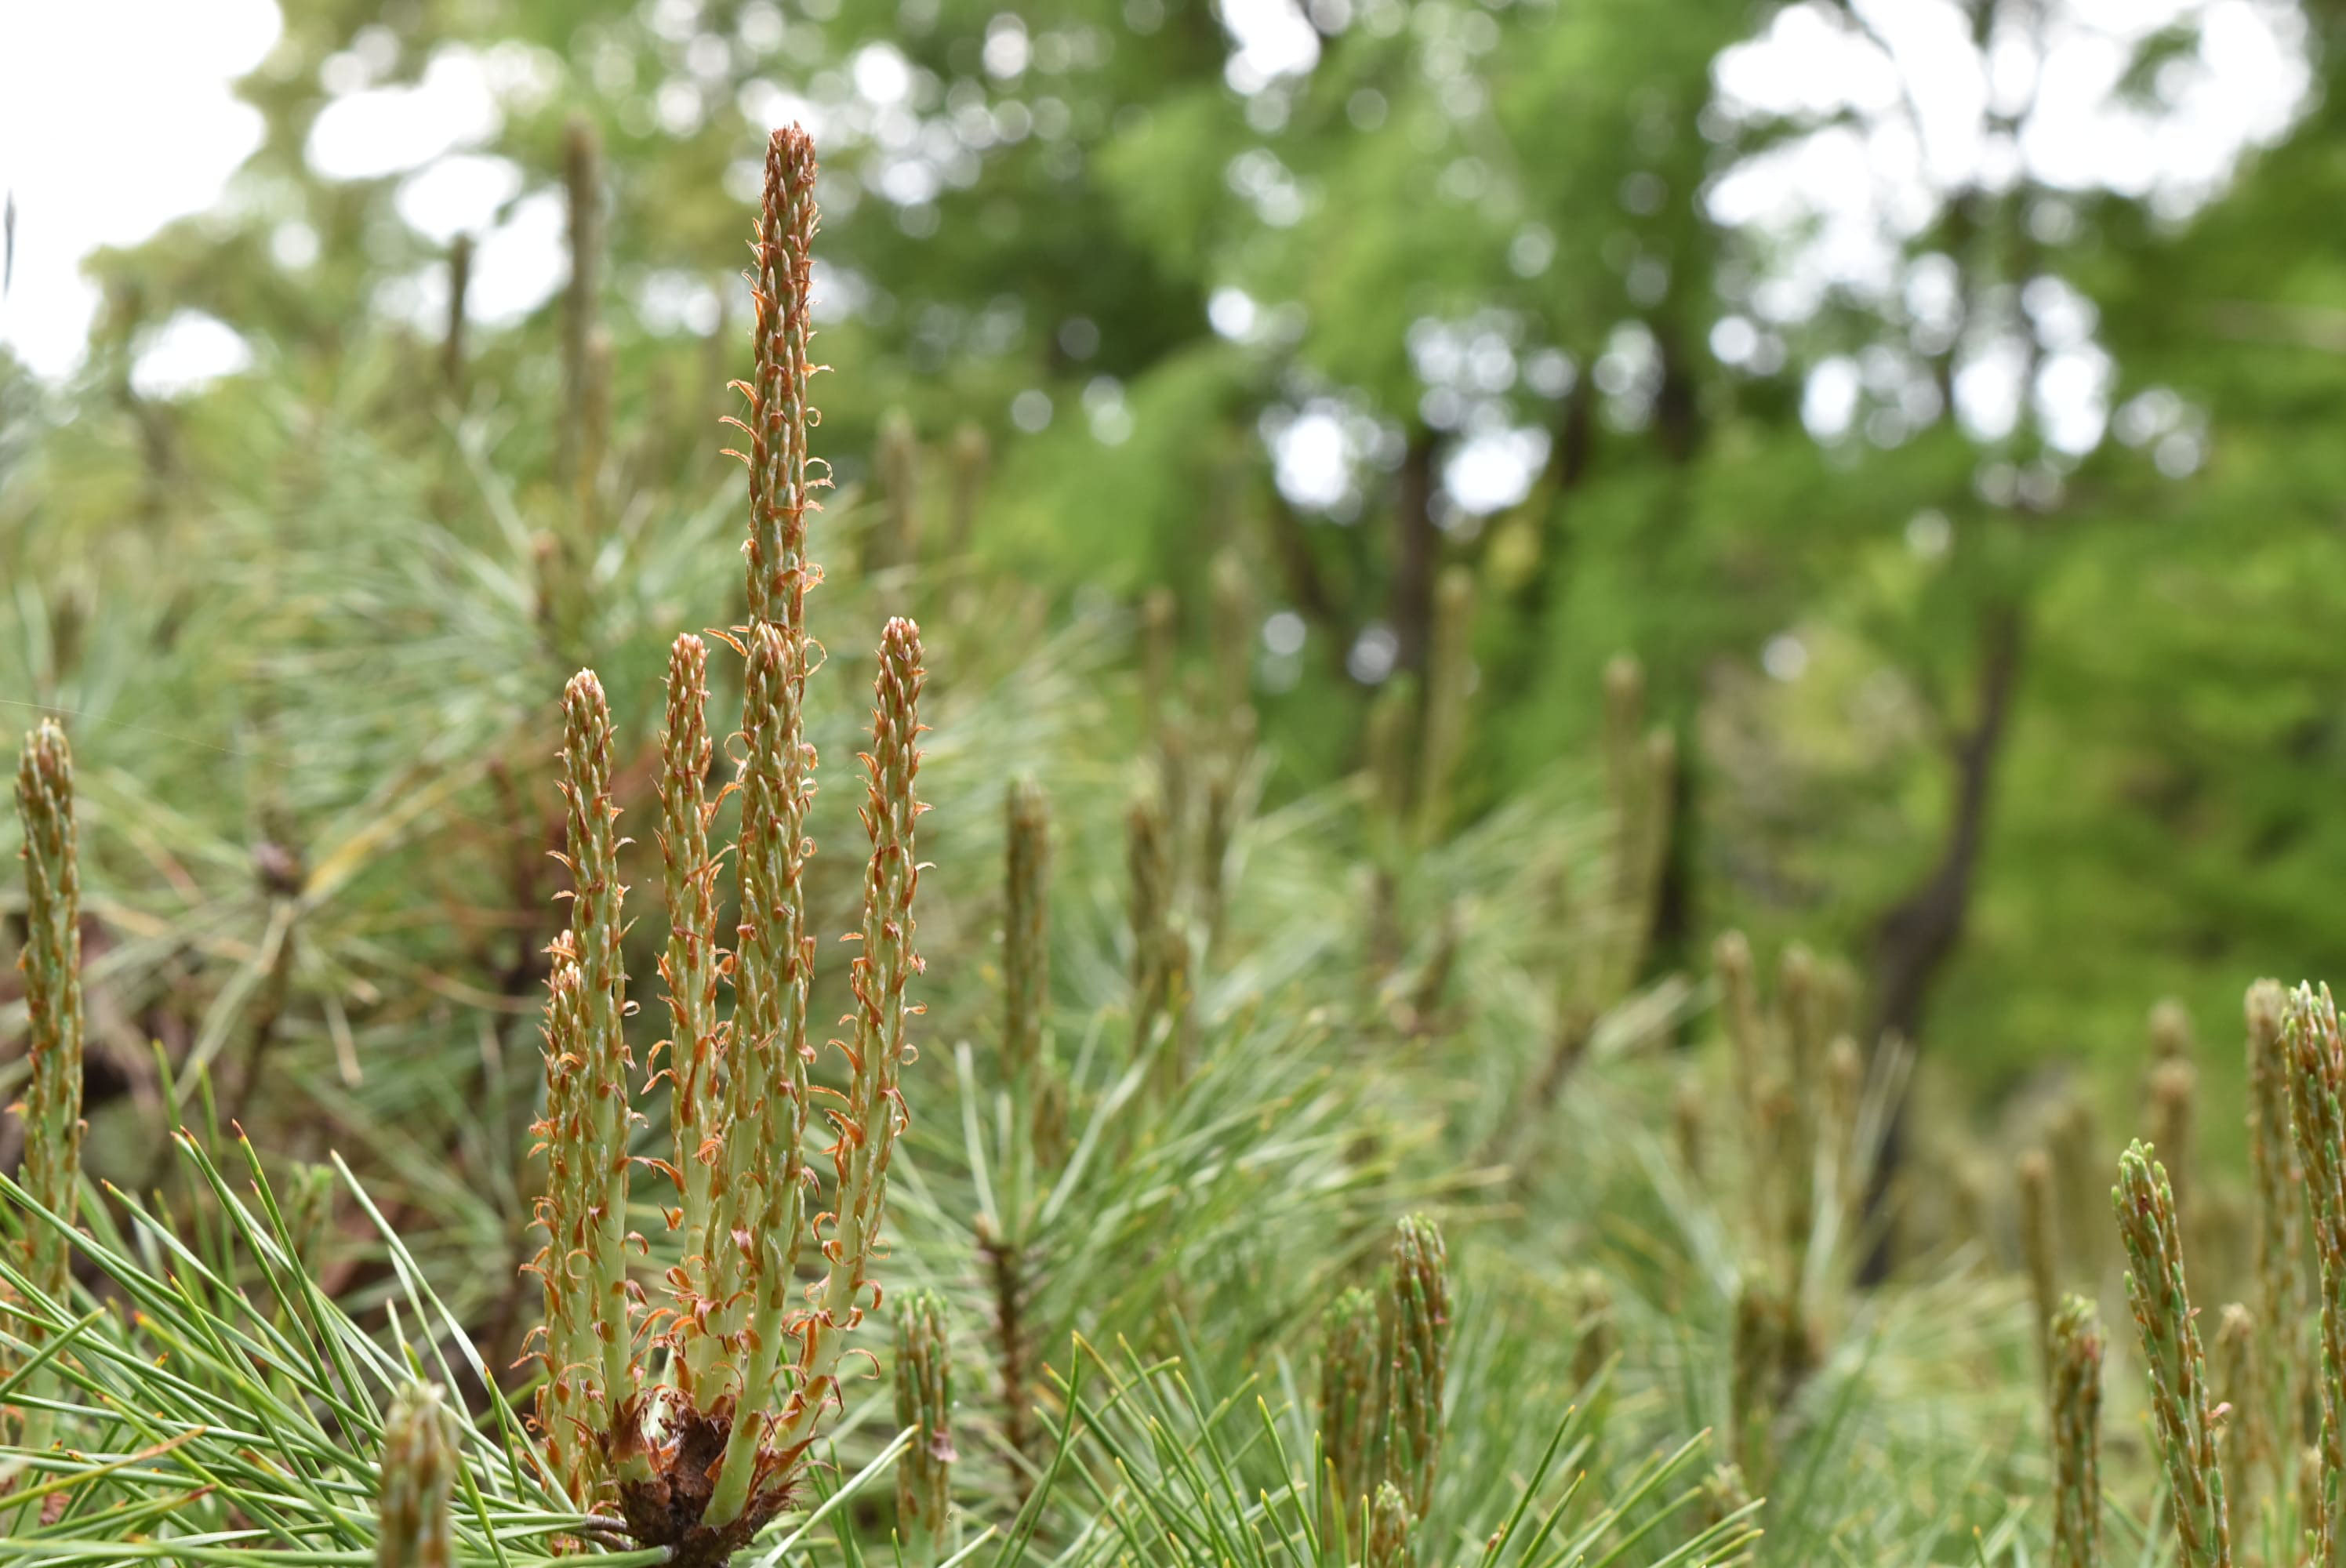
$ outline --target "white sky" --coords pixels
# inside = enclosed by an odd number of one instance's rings
[[[63,375],[80,360],[96,301],[95,290],[77,275],[81,260],[98,246],[136,244],[172,219],[209,207],[262,135],[260,114],[232,98],[229,84],[258,65],[281,30],[274,0],[0,0],[0,192],[13,193],[16,209],[14,278],[0,311],[0,340],[43,375]]]

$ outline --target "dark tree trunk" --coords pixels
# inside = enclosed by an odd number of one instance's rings
[[[2005,602],[1991,606],[1984,618],[1975,716],[1970,728],[1958,734],[1950,749],[1954,788],[1945,847],[1933,869],[1914,890],[1882,914],[1875,927],[1873,995],[1865,1040],[1876,1044],[1892,1035],[1910,1042],[1920,1036],[1932,985],[1960,939],[1966,919],[1985,830],[1986,817],[2021,662],[2025,628],[2019,606]],[[1907,1148],[1907,1107],[1903,1097],[1892,1107],[1867,1196],[1868,1217],[1878,1221]],[[1874,1284],[1886,1278],[1892,1257],[1889,1227],[1875,1225],[1876,1238],[1860,1272],[1861,1283]]]
[[[1567,494],[1580,484],[1586,473],[1593,455],[1595,430],[1596,390],[1592,373],[1584,372],[1577,376],[1565,400],[1550,458],[1550,476],[1556,490]]]
[[[1267,540],[1288,598],[1311,626],[1321,633],[1335,672],[1341,677],[1356,627],[1336,587],[1331,584],[1315,553],[1307,524],[1281,495],[1271,494],[1264,514]]]
[[[1699,927],[1698,901],[1700,858],[1698,839],[1703,820],[1695,796],[1698,775],[1696,751],[1697,727],[1690,722],[1680,728],[1675,754],[1668,844],[1655,898],[1651,928],[1647,945],[1647,972],[1690,971],[1695,933]]]
[[[1433,510],[1435,483],[1437,441],[1432,431],[1420,425],[1412,431],[1397,478],[1395,494],[1395,551],[1388,618],[1396,641],[1395,670],[1422,677],[1424,671],[1439,556],[1439,538]]]
[[[1703,433],[1695,373],[1674,324],[1658,322],[1655,328],[1662,373],[1654,405],[1654,427],[1662,448],[1671,463],[1683,466],[1693,460],[1701,446]]]
[[[1975,716],[1972,727],[1956,737],[1951,748],[1953,792],[1945,846],[1934,867],[1918,886],[1882,915],[1875,927],[1874,1003],[1870,1038],[1895,1034],[1911,1041],[1919,1035],[1931,986],[1962,935],[1985,829],[1986,815],[2021,659],[2023,625],[2017,606],[1998,604],[1984,617]]]
[[[1484,672],[1494,708],[1504,706],[1529,687],[1539,670],[1547,642],[1545,619],[1565,577],[1563,559],[1569,545],[1573,497],[1587,477],[1594,454],[1596,391],[1592,378],[1584,373],[1576,379],[1558,409],[1546,466],[1532,504],[1539,509],[1535,524],[1540,536],[1536,563],[1509,596],[1509,611],[1529,635],[1515,639]]]

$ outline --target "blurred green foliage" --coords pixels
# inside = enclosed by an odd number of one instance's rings
[[[730,476],[715,453],[745,301],[721,264],[743,238],[744,179],[772,117],[808,114],[826,150],[822,357],[854,370],[819,386],[842,504],[865,493],[882,416],[901,408],[924,444],[917,501],[937,539],[978,490],[964,587],[1016,575],[1036,588],[1021,636],[1163,585],[1176,591],[1185,664],[1212,664],[1209,561],[1234,553],[1284,639],[1250,654],[1280,801],[1356,766],[1372,687],[1346,667],[1419,667],[1438,566],[1465,564],[1482,584],[1464,813],[1488,814],[1593,741],[1596,673],[1616,650],[1637,649],[1686,761],[1656,964],[1682,967],[1725,924],[1850,952],[1874,983],[1874,1011],[1984,1098],[2072,1056],[2097,1063],[2106,1101],[2132,1094],[2148,1003],[2178,993],[2223,1064],[2251,975],[2337,972],[2346,942],[2327,907],[2346,849],[2327,810],[2346,764],[2328,606],[2346,551],[2335,526],[2346,280],[2320,222],[2341,178],[2332,9],[2293,11],[2314,78],[2302,117],[2204,202],[2049,182],[2030,162],[1941,183],[1889,242],[1887,283],[1830,282],[1791,313],[1761,309],[1798,237],[1718,217],[1721,181],[1810,135],[1897,110],[1752,111],[1721,89],[1721,54],[1778,27],[1783,7],[1706,1],[1347,0],[1247,7],[1311,31],[1310,69],[1267,78],[1247,63],[1235,12],[1168,0],[853,3],[327,0],[287,7],[282,39],[242,89],[268,128],[227,204],[91,264],[107,299],[86,369],[61,387],[0,365],[0,546],[13,597],[0,691],[75,714],[97,779],[135,778],[188,829],[149,858],[233,861],[283,838],[314,862],[431,780],[465,790],[571,664],[594,657],[620,701],[642,703],[675,606],[705,601],[656,566],[729,531]],[[413,81],[457,57],[481,65],[521,187],[494,219],[560,189],[568,123],[597,138],[604,258],[593,314],[612,337],[610,440],[597,515],[582,521],[556,472],[564,300],[470,328],[452,377],[434,317],[446,251],[401,217],[404,178],[326,178],[305,149],[338,95]],[[2030,411],[1993,435],[1952,412],[1958,377],[1998,341],[2036,362],[2061,348],[2065,308],[2108,354],[2113,433],[2063,451]],[[135,390],[140,345],[182,309],[228,321],[255,351],[250,371],[175,399]],[[1446,466],[1480,432],[1538,433],[1524,499],[1475,517],[1443,493]],[[2109,91],[2157,114],[2203,47],[2201,10],[2186,8]],[[1971,741],[1978,817],[1942,954],[1897,925],[1960,836]],[[1342,495],[1281,491],[1280,432],[1316,417],[1343,433]],[[1984,46],[2050,46],[2063,9],[1977,0],[1949,9]],[[1820,374],[1860,378],[1847,431],[1819,435],[1802,417]],[[1878,8],[1821,2],[1790,9],[1862,49]],[[576,556],[578,620],[541,603],[545,551]],[[2008,147],[2030,110],[1995,99],[1976,129]],[[2234,1137],[2230,1071],[2217,1076],[2216,1147]],[[1770,679],[1759,655],[1780,636],[1798,678]]]

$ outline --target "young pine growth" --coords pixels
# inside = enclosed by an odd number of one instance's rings
[[[1777,1168],[1770,1182],[1780,1201],[1781,1247],[1795,1301],[1799,1298],[1812,1231],[1822,1063],[1825,1052],[1816,960],[1809,949],[1795,942],[1780,956],[1778,999],[1785,1052],[1787,1093],[1782,1098]]]
[[[541,1274],[545,1299],[544,1348],[549,1376],[539,1395],[539,1418],[555,1474],[576,1502],[586,1502],[592,1472],[586,1433],[617,1430],[636,1418],[633,1304],[627,1278],[626,1214],[633,1114],[628,1104],[630,1060],[624,1033],[626,976],[621,951],[625,887],[617,881],[617,809],[610,800],[612,726],[604,693],[593,673],[581,670],[565,688],[562,788],[566,800],[572,927],[553,943],[546,1024],[547,1089],[546,1114],[535,1129],[549,1158],[548,1187],[537,1211],[548,1240],[533,1267]]]
[[[1866,1054],[1846,1033],[1851,983],[1841,966],[1823,963],[1802,944],[1790,944],[1780,955],[1773,997],[1764,1004],[1752,949],[1741,932],[1729,931],[1714,942],[1713,958],[1733,1096],[1745,1158],[1741,1195],[1755,1267],[1774,1274],[1789,1310],[1806,1313],[1813,1286],[1810,1253],[1847,1254],[1862,1212],[1866,1188],[1861,1134],[1865,1110]]]
[[[1732,1458],[1744,1475],[1765,1486],[1773,1468],[1773,1431],[1780,1387],[1781,1345],[1789,1309],[1780,1297],[1758,1278],[1746,1278],[1735,1298],[1729,1349],[1729,1429]]]
[[[2112,1195],[2128,1261],[2127,1288],[2152,1387],[2152,1412],[2171,1495],[2171,1512],[2184,1568],[2229,1568],[2232,1562],[2226,1500],[2202,1349],[2187,1289],[2178,1218],[2167,1174],[2138,1139],[2121,1158],[2120,1179]]]
[[[1400,1488],[1390,1481],[1381,1482],[1369,1506],[1365,1537],[1364,1568],[1407,1568],[1412,1559],[1412,1539],[1416,1516]]]
[[[626,1230],[633,1125],[617,809],[611,799],[612,723],[598,681],[583,670],[565,692],[564,765],[572,927],[554,946],[547,1014],[546,1193],[543,1202],[546,1382],[537,1411],[550,1470],[579,1506],[617,1513],[638,1543],[663,1548],[676,1568],[720,1565],[791,1501],[825,1412],[839,1406],[850,1336],[870,1303],[890,1159],[906,1116],[899,1087],[917,957],[913,945],[921,644],[911,621],[891,620],[880,647],[863,821],[872,844],[856,958],[845,1088],[826,1113],[833,1139],[811,1149],[808,1010],[815,951],[802,885],[815,755],[805,740],[801,702],[811,661],[803,598],[821,575],[806,555],[810,245],[815,228],[813,147],[795,127],[771,138],[757,241],[755,374],[745,383],[750,502],[747,625],[725,640],[746,658],[734,866],[741,916],[729,956],[717,947],[706,692],[706,647],[686,636],[671,650],[660,788],[669,931],[661,967],[674,1027],[666,1070],[676,1133],[670,1159],[645,1161],[673,1181],[684,1256],[666,1273],[671,1301],[648,1314],[627,1262],[644,1243]],[[652,1380],[638,1350],[648,1334],[668,1350],[664,1380]],[[734,1007],[718,1017],[718,986],[729,977]],[[826,1154],[831,1179],[817,1183],[814,1156]],[[820,1265],[811,1286],[799,1277],[810,1254]]]
[[[952,1361],[944,1301],[933,1292],[921,1291],[907,1300],[898,1314],[894,1369],[896,1418],[900,1428],[914,1429],[910,1447],[896,1466],[898,1512],[903,1528],[937,1537],[946,1523],[952,1464],[958,1459],[952,1435]]]
[[[628,1150],[634,1121],[628,1093],[633,1066],[625,1034],[627,978],[623,953],[625,887],[618,880],[617,809],[611,799],[613,731],[609,709],[599,682],[590,671],[580,671],[564,692],[563,791],[567,803],[573,951],[577,978],[576,1009],[565,1023],[570,1033],[561,1050],[579,1063],[577,1114],[584,1119],[574,1147],[583,1158],[576,1191],[583,1203],[586,1313],[594,1339],[596,1411],[615,1428],[634,1407],[633,1305],[627,1282],[626,1208],[631,1164]]]
[[[16,802],[23,830],[27,901],[25,947],[18,959],[28,1010],[28,1081],[19,1110],[25,1127],[20,1182],[31,1198],[71,1227],[76,1223],[80,1179],[84,1046],[79,880],[71,753],[64,733],[54,721],[46,720],[27,737],[16,777]],[[66,1228],[31,1225],[18,1262],[27,1278],[51,1298],[64,1298],[70,1282],[71,1248]],[[25,1449],[46,1446],[50,1422],[46,1412],[28,1408],[14,1438]],[[27,1391],[46,1397],[57,1393],[53,1374],[44,1373]],[[20,1330],[36,1349],[46,1338],[36,1326]]]
[[[438,1386],[416,1382],[400,1389],[386,1417],[378,1496],[378,1538],[375,1568],[454,1568],[451,1497],[460,1463],[450,1413],[444,1405]]]
[[[718,869],[710,850],[710,827],[717,812],[704,788],[713,752],[707,719],[707,648],[701,638],[686,633],[675,639],[668,668],[660,782],[661,820],[659,834],[669,935],[659,964],[672,1027],[663,1074],[668,1080],[673,1145],[671,1169],[681,1200],[673,1222],[683,1237],[684,1253],[674,1285],[697,1296],[704,1292],[713,1171],[703,1152],[713,1134],[723,1043],[718,1008],[720,963],[715,880]]]
[[[776,134],[768,150],[764,200],[755,243],[753,377],[744,383],[746,418],[733,422],[747,435],[750,510],[745,589],[750,619],[735,644],[746,658],[739,787],[742,805],[734,866],[740,912],[733,962],[735,1003],[719,1114],[727,1130],[721,1147],[713,1148],[706,1290],[678,1304],[677,1338],[687,1390],[713,1411],[729,1392],[715,1385],[727,1357],[740,1354],[743,1390],[762,1390],[776,1374],[803,1234],[809,1049],[806,1034],[811,956],[801,877],[811,848],[804,823],[813,792],[811,753],[803,739],[802,697],[811,660],[804,616],[805,596],[821,575],[807,555],[811,248],[817,220],[811,140],[796,128]],[[748,1504],[750,1436],[735,1421],[728,1439],[728,1466],[710,1501],[720,1517],[738,1517]]]
[[[1158,974],[1157,967],[1173,915],[1174,890],[1171,830],[1163,805],[1153,794],[1142,793],[1132,800],[1127,814],[1127,861],[1129,903],[1128,920],[1134,942],[1132,982],[1136,996],[1145,1005]]]
[[[1382,1408],[1387,1478],[1401,1487],[1416,1517],[1423,1518],[1429,1505],[1439,1463],[1450,1329],[1450,1304],[1446,1251],[1439,1227],[1423,1216],[1410,1216],[1399,1223],[1392,1245],[1391,1289],[1381,1310]]]
[[[1413,1520],[1424,1519],[1438,1474],[1448,1361],[1451,1308],[1446,1251],[1438,1225],[1423,1216],[1409,1216],[1396,1226],[1388,1273],[1380,1296],[1354,1289],[1339,1298],[1323,1318],[1323,1352],[1320,1409],[1322,1460],[1332,1492],[1331,1511],[1349,1530],[1384,1486],[1392,1489]]]
[[[1366,1290],[1351,1288],[1331,1304],[1322,1319],[1322,1359],[1319,1409],[1321,1451],[1339,1515],[1350,1512],[1369,1492],[1378,1450],[1379,1339],[1376,1299]]]
[[[831,1321],[841,1322],[856,1313],[873,1244],[879,1237],[886,1172],[902,1119],[899,1095],[900,1068],[907,1057],[908,983],[923,966],[913,949],[912,906],[920,874],[914,850],[916,820],[926,809],[914,796],[919,764],[917,700],[925,677],[917,627],[902,617],[892,619],[883,631],[874,695],[872,750],[864,756],[868,776],[864,820],[873,845],[867,869],[862,948],[852,966],[855,1031],[849,1054],[855,1075],[833,1153],[841,1199],[832,1243],[824,1249],[832,1265],[823,1298]]]
[[[1749,1515],[1756,1506],[1740,1467],[1731,1462],[1717,1466],[1704,1479],[1698,1494],[1698,1519],[1705,1528],[1713,1528]],[[1718,1560],[1723,1568],[1725,1564],[1749,1564],[1752,1560],[1748,1543],[1729,1557]]]
[[[2341,1048],[2336,1009],[2326,986],[2318,992],[2301,984],[2288,997],[2281,1029],[2295,1133],[2320,1278],[2320,1477],[2313,1516],[2317,1564],[2333,1568],[2346,1553],[2346,1532],[2341,1529],[2341,1481],[2346,1474],[2346,1109],[2341,1109],[2341,1089],[2346,1089],[2346,1050]]]
[[[2229,1410],[2220,1435],[2220,1457],[2228,1482],[2228,1512],[2252,1527],[2255,1517],[2256,1477],[2266,1466],[2266,1451],[2270,1444],[2258,1357],[2258,1327],[2252,1314],[2240,1303],[2227,1304],[2218,1319],[2211,1359],[2214,1395]]]
[[[728,1151],[760,1198],[743,1275],[752,1293],[742,1382],[744,1405],[772,1385],[786,1342],[797,1340],[791,1387],[766,1427],[735,1415],[709,1509],[721,1521],[750,1517],[764,1507],[769,1475],[795,1476],[824,1410],[836,1401],[845,1335],[861,1318],[872,1250],[878,1244],[887,1170],[904,1118],[897,1084],[905,1054],[906,986],[920,964],[912,946],[911,902],[918,881],[913,825],[923,808],[913,796],[918,762],[916,703],[923,678],[917,630],[901,617],[889,622],[881,647],[864,820],[873,845],[866,877],[862,950],[852,962],[855,1034],[846,1048],[852,1074],[844,1107],[831,1113],[834,1214],[821,1252],[828,1268],[809,1311],[792,1309],[803,1200],[795,1175],[805,1156],[773,1135],[805,1135],[806,1070],[802,1056],[781,1086],[769,1085],[762,1145]],[[808,948],[801,947],[797,968],[796,1026],[802,1029]],[[767,1149],[793,1149],[778,1173]],[[802,906],[790,923],[803,929]]]
[[[2100,1504],[2099,1440],[2103,1339],[2099,1321],[2090,1302],[2073,1295],[2065,1298],[2052,1319],[2048,1347],[2054,1512],[2053,1568],[2095,1568],[2098,1561]]]
[[[1186,1078],[1183,1007],[1188,982],[1188,951],[1176,910],[1175,825],[1160,798],[1145,792],[1129,806],[1127,820],[1127,857],[1132,942],[1133,1053],[1136,1059],[1157,1052],[1154,1079],[1161,1091],[1171,1094]]]
[[[294,1259],[304,1272],[315,1279],[326,1266],[333,1227],[334,1200],[340,1186],[332,1168],[296,1161],[280,1197],[284,1209],[287,1232],[292,1240]]]
[[[2290,1071],[2281,1030],[2286,994],[2277,981],[2260,980],[2249,989],[2244,1004],[2255,1224],[2256,1315],[2262,1340],[2259,1348],[2268,1420],[2275,1441],[2269,1444],[2269,1495],[2280,1497],[2290,1485],[2305,1398],[2302,1366],[2304,1309],[2301,1176],[2290,1111]]]
[[[76,1216],[82,1135],[83,1038],[79,879],[71,752],[63,730],[46,719],[27,737],[20,759],[15,794],[23,831],[27,900],[26,944],[18,961],[28,1004],[30,1078],[24,1095],[23,1185],[32,1198],[72,1226]],[[69,1280],[70,1250],[63,1231],[36,1225],[26,1244],[26,1272],[36,1287],[54,1298],[63,1298]]]
[[[1004,1441],[1014,1459],[1013,1471],[1022,1500],[1034,1473],[1016,1460],[1031,1456],[1037,1436],[1029,1380],[1035,1350],[1030,1308],[1036,1277],[1048,1257],[1047,1239],[1039,1233],[1040,1197],[1067,1155],[1066,1088],[1048,1046],[1050,809],[1047,795],[1032,778],[1019,778],[1007,786],[1005,798],[1005,907],[1003,938],[1003,1018],[999,1059],[1010,1102],[1012,1134],[1004,1153],[995,1206],[977,1217],[977,1238],[987,1278]]]
[[[2318,1521],[2321,1513],[2324,1493],[2323,1462],[2320,1449],[2314,1445],[2303,1445],[2295,1452],[2294,1484],[2300,1519]]]
[[[536,1415],[554,1479],[572,1501],[585,1504],[594,1488],[590,1452],[599,1400],[596,1385],[601,1363],[594,1312],[597,1298],[589,1276],[595,1193],[591,1180],[594,1155],[582,1043],[586,1033],[582,979],[569,931],[554,942],[544,1034],[546,1072],[546,1110],[533,1129],[548,1158],[546,1192],[536,1202],[536,1217],[548,1237],[534,1266],[542,1278],[544,1306],[538,1338],[548,1377],[538,1390]]]
[[[2188,1009],[2179,999],[2168,997],[2155,1003],[2148,1016],[2148,1030],[2154,1063],[2189,1061],[2193,1052],[2193,1028]]]

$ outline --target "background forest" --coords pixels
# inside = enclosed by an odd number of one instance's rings
[[[283,520],[314,493],[463,431],[515,487],[555,466],[566,124],[597,133],[596,324],[610,337],[613,520],[666,518],[717,494],[720,372],[747,306],[732,264],[758,131],[804,116],[826,147],[825,355],[858,369],[828,392],[823,453],[850,489],[871,480],[892,411],[918,441],[928,529],[1071,608],[1174,589],[1186,647],[1205,657],[1209,562],[1229,551],[1258,589],[1262,623],[1247,653],[1282,798],[1355,766],[1376,687],[1423,667],[1434,576],[1454,561],[1481,579],[1467,817],[1589,746],[1596,672],[1630,649],[1681,745],[1683,780],[1661,954],[1679,962],[1728,924],[1846,952],[1876,980],[1875,1011],[1990,1099],[2054,1056],[2116,1063],[2139,1043],[2147,998],[2174,993],[2213,1030],[2249,971],[2324,972],[2320,898],[2339,867],[2317,806],[2338,763],[2322,621],[2324,402],[2341,368],[2318,222],[2330,142],[2320,6],[1815,5],[1260,5],[1243,34],[1208,6],[432,5],[299,5],[244,91],[267,129],[224,206],[92,264],[106,290],[88,364],[66,388],[11,380],[5,499],[11,579],[110,604],[235,514]],[[252,366],[197,393],[141,390],[139,351],[191,311],[235,329]],[[444,354],[449,247],[474,241],[467,341]],[[60,702],[76,676],[16,638],[12,685]],[[476,491],[415,497],[436,522],[484,504]],[[2250,97],[2262,126],[2227,126],[2223,95]],[[222,693],[221,724],[266,721]]]
[[[219,205],[87,263],[101,297],[85,359],[39,372],[0,345],[0,702],[69,732],[82,818],[90,1171],[176,1217],[226,1204],[163,1134],[240,1126],[323,1207],[313,1272],[370,1336],[429,1291],[480,1359],[442,1368],[479,1425],[537,1307],[527,1262],[548,945],[565,926],[564,681],[591,665],[608,697],[630,909],[655,911],[670,638],[743,623],[741,413],[766,133],[801,122],[822,157],[813,289],[820,649],[805,720],[826,767],[806,901],[827,956],[863,896],[850,781],[883,619],[918,618],[929,672],[920,932],[930,967],[890,1265],[957,1305],[964,1353],[962,1501],[1023,1553],[1158,1552],[1146,1529],[1105,1546],[1050,1498],[1114,1519],[1112,1464],[1036,1492],[1076,1330],[1144,1398],[1143,1358],[1187,1355],[1201,1406],[1147,1430],[1212,1432],[1249,1377],[1302,1410],[1404,1210],[1441,1215],[1462,1277],[1449,1469],[1410,1499],[1413,1527],[1478,1543],[1575,1398],[1617,1502],[1583,1520],[1707,1560],[1913,1562],[2043,1557],[2051,1477],[2035,1358],[2054,1343],[2052,1281],[2099,1297],[2111,1323],[2113,1553],[2168,1549],[2104,1186],[2128,1130],[2157,1131],[2203,1304],[2296,1301],[2259,1274],[2241,1003],[2252,980],[2342,974],[2346,673],[2329,616],[2345,570],[2346,280],[2327,217],[2346,196],[2340,9],[2319,1],[1069,0],[1026,5],[845,0],[300,0],[240,92],[262,130]],[[1019,1000],[1017,845],[1048,810],[1047,978]],[[2233,1490],[2269,1501],[2259,1561],[2290,1561],[2296,1445],[2264,1433]],[[652,987],[668,928],[649,912],[630,932],[636,1064],[668,1024]],[[743,761],[741,659],[710,637],[719,772]],[[1665,1510],[1637,1464],[1709,1427],[1720,1448],[1669,1461],[1706,1499]],[[0,1084],[26,1094],[36,1009],[10,997]],[[858,1409],[840,1436],[848,1472],[882,1451],[885,1417]],[[850,1006],[845,956],[816,980],[816,1017]],[[330,1151],[356,1171],[381,1219],[321,1174]],[[824,1550],[887,1551],[867,1519]],[[1405,1225],[1392,1277],[1429,1267]]]

